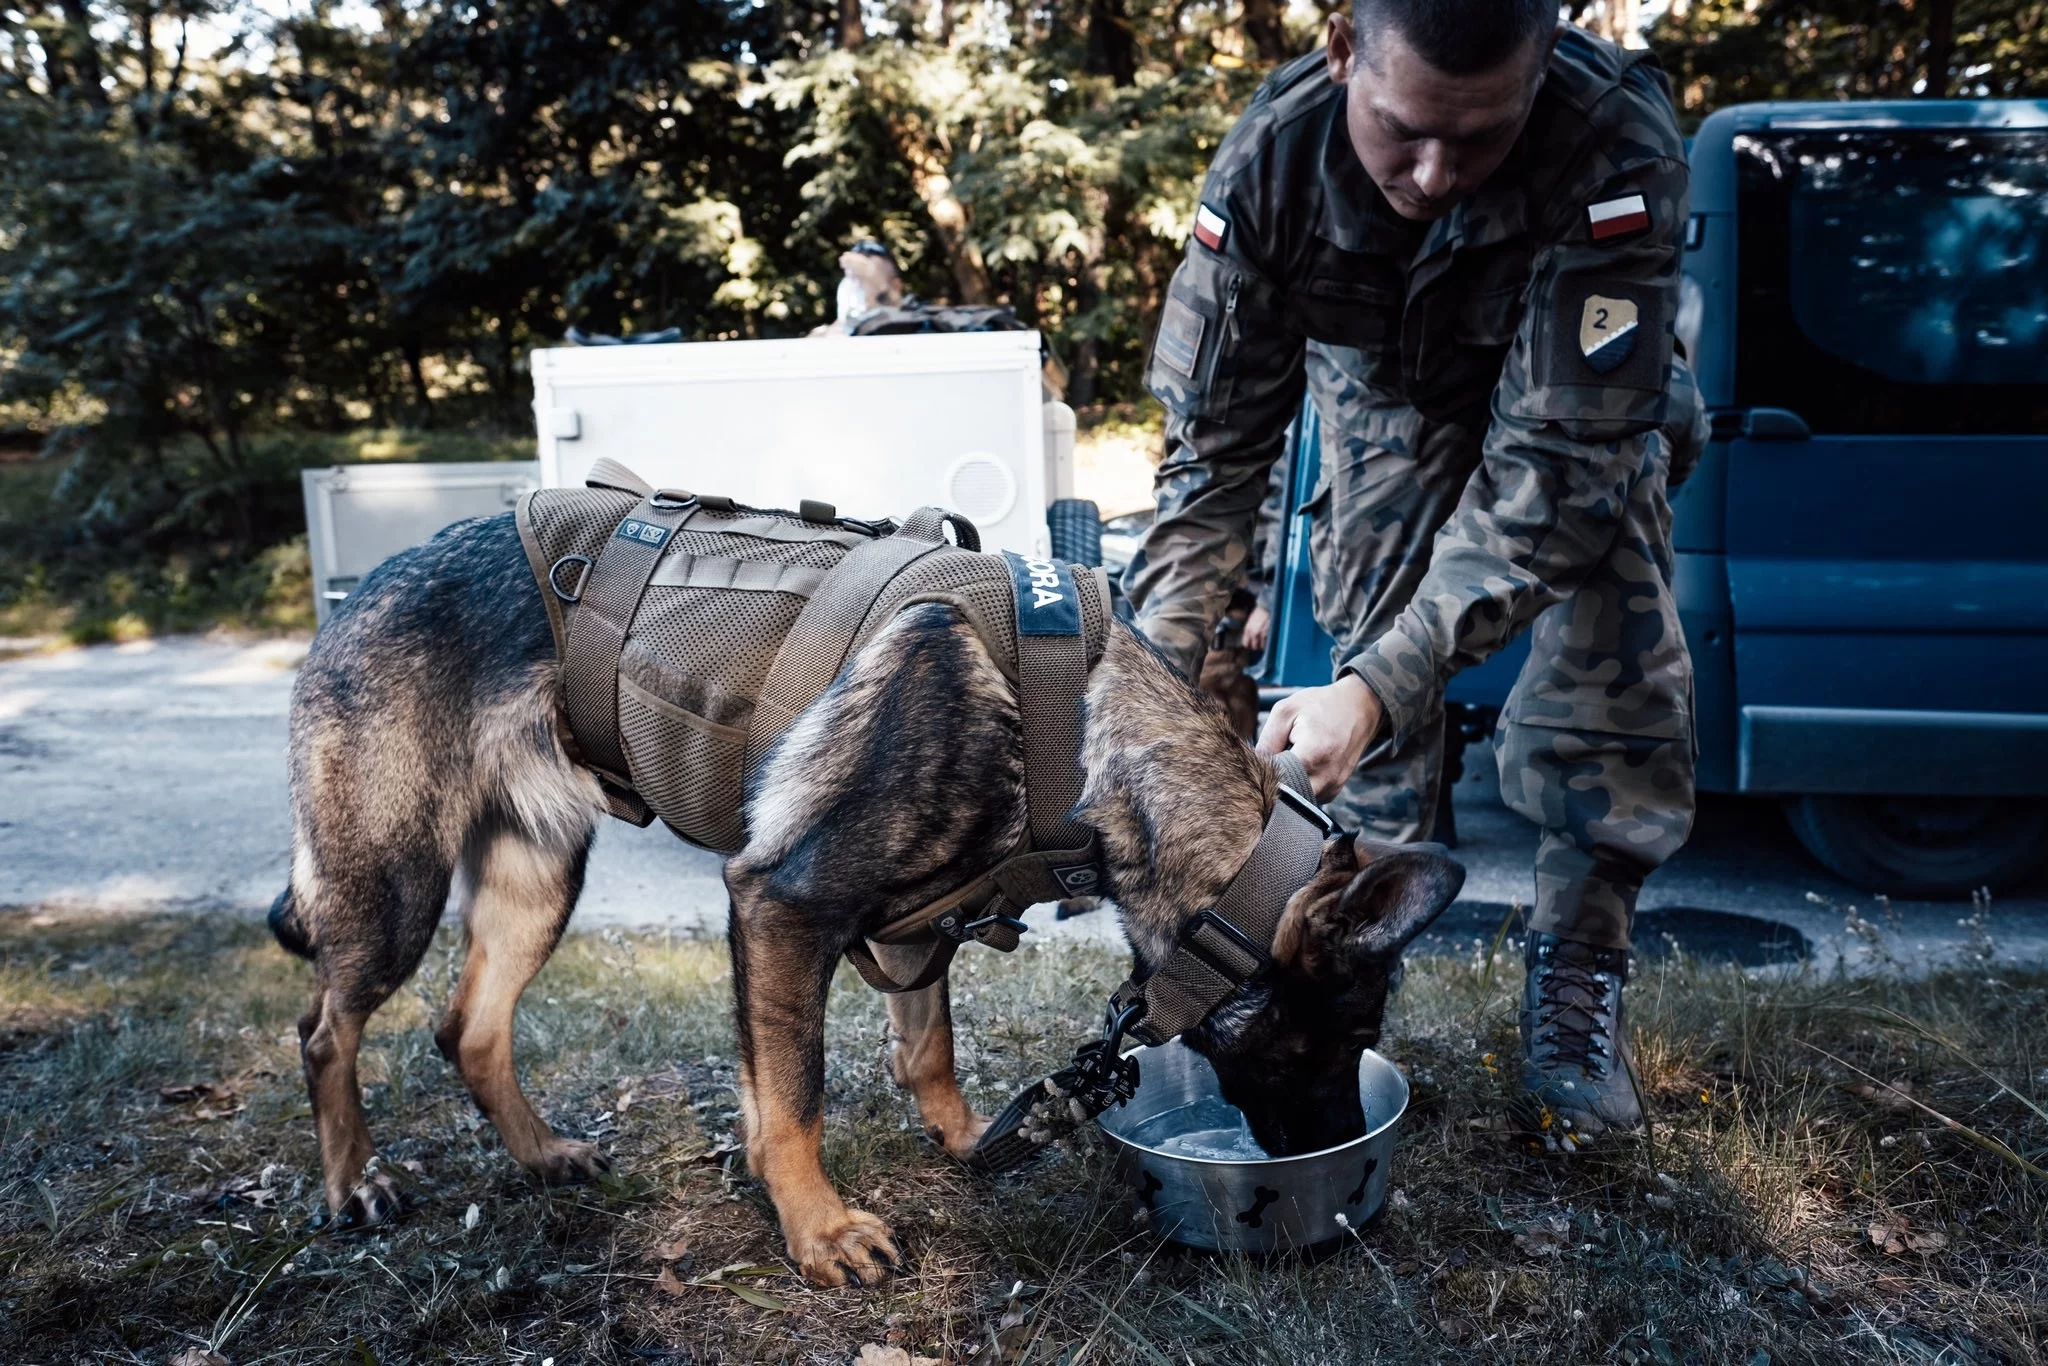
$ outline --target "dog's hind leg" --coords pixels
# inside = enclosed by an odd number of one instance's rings
[[[828,1286],[878,1282],[899,1258],[886,1225],[873,1215],[846,1207],[826,1175],[821,1161],[825,1005],[838,947],[821,941],[813,920],[767,896],[754,875],[729,863],[726,878],[733,898],[731,941],[741,1060],[740,1089],[750,1169],[764,1182],[777,1209],[791,1257],[810,1280]]]
[[[947,978],[918,991],[892,994],[887,997],[889,1015],[896,1038],[890,1058],[895,1080],[913,1094],[928,1134],[956,1159],[965,1159],[988,1125],[988,1118],[975,1113],[962,1094],[957,1083]],[[898,976],[914,971],[923,951],[874,945],[872,949],[884,970]]]
[[[470,885],[465,912],[467,951],[461,976],[435,1040],[442,1054],[457,1065],[478,1106],[494,1124],[512,1157],[530,1172],[549,1184],[592,1178],[609,1168],[610,1162],[594,1144],[558,1137],[534,1109],[517,1082],[513,1056],[513,1023],[519,997],[555,947],[583,885],[589,850],[589,833],[565,849],[552,849],[520,832],[500,829],[480,833],[465,864]]]
[[[329,1209],[344,1226],[376,1224],[394,1217],[399,1211],[398,1190],[388,1174],[363,1175],[374,1149],[363,1108],[356,1069],[365,1022],[415,969],[429,944],[449,889],[450,871],[427,856],[418,863],[367,869],[354,879],[305,879],[316,887],[321,929],[316,946],[316,996],[299,1025],[302,1054],[322,1157],[324,1195]],[[295,870],[295,897],[308,891]]]

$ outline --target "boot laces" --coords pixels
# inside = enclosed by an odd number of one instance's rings
[[[1537,1018],[1554,1059],[1585,1071],[1604,1070],[1612,1060],[1611,1035],[1614,1023],[1607,1008],[1608,989],[1616,974],[1606,965],[1563,940],[1537,969]]]

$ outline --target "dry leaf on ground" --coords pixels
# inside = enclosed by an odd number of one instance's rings
[[[688,1253],[689,1245],[687,1238],[678,1237],[674,1239],[658,1242],[652,1245],[644,1255],[648,1259],[666,1262],[678,1261]]]
[[[231,1083],[192,1082],[188,1083],[166,1085],[159,1088],[160,1100],[168,1104],[181,1104],[204,1100],[216,1102],[226,1102],[235,1099],[237,1088]]]
[[[1872,1245],[1888,1256],[1903,1256],[1910,1253],[1926,1257],[1946,1247],[1948,1239],[1944,1233],[1929,1229],[1913,1229],[1904,1218],[1876,1219],[1868,1226],[1867,1235]]]
[[[1559,1255],[1570,1247],[1572,1242],[1570,1220],[1562,1214],[1551,1214],[1532,1221],[1514,1235],[1515,1247],[1525,1255],[1535,1257]]]
[[[230,1366],[228,1359],[218,1353],[204,1347],[192,1347],[172,1358],[168,1366]]]
[[[939,1358],[912,1355],[903,1348],[870,1343],[863,1346],[856,1361],[856,1366],[945,1366]]]
[[[1901,1079],[1881,1086],[1861,1082],[1849,1088],[1851,1092],[1861,1098],[1877,1102],[1892,1110],[1909,1111],[1915,1108],[1911,1099],[1913,1088],[1909,1080]]]

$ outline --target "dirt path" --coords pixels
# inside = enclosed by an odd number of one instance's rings
[[[108,909],[265,908],[285,881],[290,836],[283,753],[292,671],[305,651],[303,641],[247,643],[186,637],[40,654],[0,661],[0,906],[50,903]],[[1808,902],[1809,893],[1875,914],[1871,901],[1820,871],[1799,849],[1771,807],[1719,798],[1705,804],[1693,843],[1645,892],[1641,942],[1656,943],[1667,930],[1690,947],[1774,957],[1857,949],[1842,933],[1842,914]],[[606,822],[576,924],[657,925],[698,933],[722,933],[725,910],[718,860],[666,834]],[[1534,830],[1497,803],[1486,753],[1474,749],[1455,803],[1469,879],[1463,898],[1438,927],[1444,941],[1490,937],[1507,906],[1530,896]],[[1897,902],[1892,951],[1928,963],[1968,947],[1967,906]],[[1991,926],[2001,958],[2048,962],[2048,895],[2036,889],[1997,904]],[[1117,928],[1106,914],[1055,924],[1047,907],[1031,920],[1052,933],[1114,937]],[[1786,927],[1771,954],[1744,948],[1770,927],[1731,917],[1757,917]]]

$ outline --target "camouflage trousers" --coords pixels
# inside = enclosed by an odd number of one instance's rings
[[[1673,595],[1669,486],[1692,469],[1706,428],[1689,371],[1673,362],[1673,406],[1680,414],[1635,482],[1613,542],[1587,577],[1529,627],[1531,652],[1502,713],[1494,741],[1505,804],[1541,827],[1530,929],[1603,947],[1627,948],[1631,917],[1644,878],[1680,848],[1690,832],[1695,805],[1690,666]],[[1433,538],[1457,506],[1480,459],[1484,412],[1469,423],[1431,422],[1406,405],[1369,394],[1355,380],[1356,352],[1311,344],[1307,363],[1309,387],[1321,420],[1321,478],[1311,506],[1316,619],[1336,640],[1333,667],[1383,635],[1413,596],[1429,565]],[[1430,716],[1398,750],[1384,739],[1370,750],[1329,808],[1342,823],[1394,842],[1429,839],[1443,779],[1446,741],[1440,695]]]

